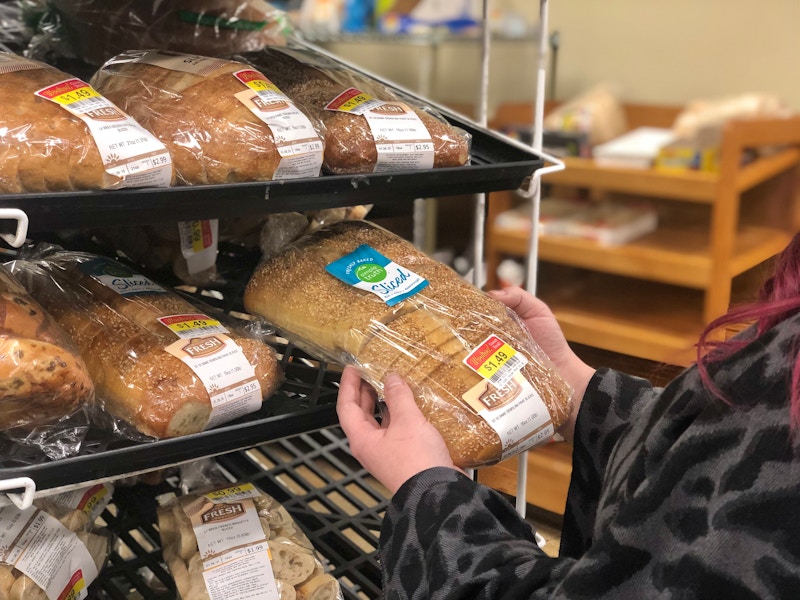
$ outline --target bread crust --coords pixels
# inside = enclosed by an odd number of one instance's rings
[[[323,123],[325,130],[325,144],[324,166],[327,171],[337,174],[370,173],[374,171],[378,156],[375,139],[365,116],[337,111],[326,110],[325,106],[350,87],[354,87],[382,101],[397,101],[401,100],[386,87],[367,77],[342,67],[328,68],[316,65],[322,58],[307,50],[292,49],[291,56],[278,47],[267,47],[258,51],[244,54],[244,58],[253,64],[294,101],[305,108]],[[463,166],[469,162],[470,138],[468,133],[451,125],[445,120],[407,99],[401,99],[413,109],[428,131],[434,146],[434,168]]]
[[[17,261],[16,267],[36,298],[45,306],[78,347],[94,382],[98,398],[112,415],[129,423],[146,435],[158,438],[170,438],[199,432],[205,429],[212,412],[210,395],[203,382],[193,369],[165,348],[180,339],[157,319],[162,316],[198,313],[197,308],[172,291],[134,296],[122,296],[78,269],[77,264],[96,258],[85,254],[63,253],[44,261],[32,262]],[[282,374],[274,350],[264,342],[247,337],[228,327],[228,337],[238,345],[247,361],[254,367],[263,398],[268,398],[282,381]]]
[[[94,76],[91,81],[95,88],[129,114],[166,145],[172,156],[178,182],[184,184],[214,184],[271,180],[281,160],[271,129],[234,96],[247,88],[231,74],[250,66],[236,61],[220,61],[220,66],[208,75],[200,75],[135,61],[146,52],[127,52],[108,61]]]
[[[363,376],[380,392],[386,373],[397,372],[407,380],[424,415],[443,435],[455,464],[464,467],[477,467],[499,461],[504,450],[499,435],[463,398],[466,393],[486,381],[462,361],[493,333],[529,360],[520,372],[542,398],[555,428],[567,420],[571,406],[571,390],[558,375],[517,317],[502,304],[461,279],[452,269],[428,257],[407,241],[371,223],[362,221],[346,221],[319,229],[276,256],[266,259],[255,271],[244,293],[245,309],[268,320],[289,339],[321,359],[359,366]],[[325,271],[325,266],[355,250],[365,243],[387,258],[429,280],[427,288],[391,307],[375,294],[348,285]]]
[[[64,331],[57,325],[55,321],[6,270],[0,269],[0,430],[17,427],[28,428],[48,425],[75,412],[93,400],[94,388],[86,366]]]
[[[106,172],[96,144],[86,124],[59,105],[36,95],[35,91],[73,77],[45,63],[22,58],[10,53],[0,52],[0,56],[26,63],[34,68],[0,73],[0,95],[3,99],[4,108],[0,113],[0,193],[11,193],[67,191],[111,188],[121,183],[122,179]]]

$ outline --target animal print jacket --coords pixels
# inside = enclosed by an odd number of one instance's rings
[[[427,469],[405,483],[392,499],[383,523],[380,546],[386,600],[526,599],[749,600],[800,599],[800,461],[790,440],[787,392],[787,357],[795,357],[800,336],[800,316],[794,316],[713,369],[712,375],[737,408],[712,398],[702,385],[696,367],[689,368],[664,389],[653,388],[647,381],[610,370],[599,370],[588,387],[577,419],[572,474],[558,559],[549,557],[536,545],[534,533],[505,498],[449,468]]]

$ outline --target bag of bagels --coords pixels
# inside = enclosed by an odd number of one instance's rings
[[[237,600],[246,598],[264,600],[336,600],[342,598],[339,582],[326,571],[309,540],[282,505],[249,482],[178,496],[169,494],[159,497],[158,520],[163,556],[175,581],[179,597],[184,600]]]

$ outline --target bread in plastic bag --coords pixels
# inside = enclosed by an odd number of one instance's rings
[[[82,410],[94,400],[94,386],[86,366],[74,344],[52,317],[5,268],[0,268],[0,430],[58,429],[65,418]]]
[[[78,347],[95,384],[98,400],[109,413],[147,436],[169,438],[198,432],[260,409],[262,400],[270,396],[283,379],[274,348],[225,319],[191,303],[175,292],[167,289],[111,259],[87,253],[59,251],[40,258],[19,259],[10,264],[11,270],[41,304],[45,306]]]
[[[342,597],[338,581],[325,570],[310,541],[279,502],[250,483],[241,483],[184,495],[159,498],[158,521],[163,556],[175,581],[179,597],[184,600],[200,600],[232,597],[243,580],[264,593],[258,597],[282,599],[335,600]]]
[[[163,144],[85,82],[49,65],[5,52],[0,52],[0,91],[5,107],[0,113],[0,193],[47,192],[169,185],[173,179],[171,159]]]
[[[290,47],[269,47],[256,52],[246,53],[241,56],[262,72],[287,95],[323,122],[325,129],[325,150],[324,169],[333,174],[347,174],[462,166],[469,162],[471,138],[468,132],[452,125],[434,110],[409,97],[401,97],[381,83],[310,49]]]
[[[130,51],[118,55],[106,62],[91,80],[92,84],[127,111],[166,145],[172,153],[179,183],[188,184],[230,183],[319,176],[322,160],[323,142],[318,125],[260,73],[242,62],[192,55],[154,51]]]
[[[215,56],[225,56],[237,52],[256,50],[268,44],[282,44],[292,29],[285,12],[262,0],[126,0],[110,3],[103,0],[48,0],[48,21],[57,23],[43,39],[35,40],[34,51],[75,57],[94,65],[100,65],[112,56],[133,48],[154,48]]]
[[[34,505],[24,510],[11,506],[0,507],[0,546],[5,549],[4,557],[14,557],[14,562],[0,562],[0,598],[12,600],[47,600],[51,598],[76,597],[96,579],[110,553],[110,535],[104,529],[95,527],[96,505],[64,503],[61,498],[46,497],[34,501]],[[86,496],[101,496],[99,488],[108,489],[102,485],[88,490]]]
[[[428,257],[406,240],[368,221],[343,221],[316,230],[260,264],[244,291],[245,310],[266,319],[285,337],[318,358],[359,367],[362,376],[381,392],[386,373],[397,372],[408,382],[423,413],[442,434],[455,463],[462,467],[477,467],[499,461],[550,438],[571,412],[571,392],[517,316],[502,304],[460,278],[452,269]]]

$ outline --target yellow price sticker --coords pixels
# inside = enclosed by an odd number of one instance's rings
[[[491,335],[464,359],[464,363],[484,378],[498,385],[502,385],[506,382],[527,363],[527,358],[521,355],[512,347],[495,335]]]
[[[48,87],[37,91],[36,95],[66,106],[84,100],[91,98],[99,98],[100,94],[85,82],[79,79],[70,79],[58,83]]]
[[[213,501],[246,494],[250,495],[255,492],[255,486],[250,483],[243,483],[243,484],[223,489],[210,492],[204,495],[207,498]]]
[[[349,88],[343,92],[325,106],[326,109],[338,111],[351,112],[366,103],[375,99],[371,96],[355,88]]]

